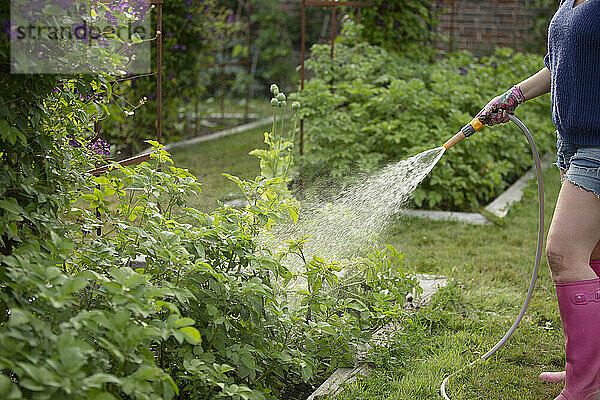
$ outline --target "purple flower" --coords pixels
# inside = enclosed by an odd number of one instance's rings
[[[62,91],[63,88],[64,90],[64,86],[62,82],[58,82],[56,87],[53,89],[53,93],[58,93]]]
[[[190,98],[189,97],[185,97],[184,95],[183,100],[184,103],[188,103],[190,102]]]
[[[111,25],[116,26],[118,25],[117,19],[109,10],[105,11],[105,17]]]
[[[69,142],[67,143],[71,146],[75,148],[77,148],[81,147],[81,143],[77,139],[74,134],[70,134],[66,137],[70,138]]]
[[[137,4],[132,6],[134,16],[135,16],[137,20],[143,20],[147,12],[150,8],[150,5],[148,0],[134,0],[134,2],[137,1]]]
[[[190,21],[193,17],[194,16],[190,13],[187,13],[185,17],[187,18],[185,19],[190,19]]]
[[[97,139],[97,140],[88,144],[88,148],[97,154],[103,156],[109,156],[110,154],[110,146],[108,142],[102,139]]]
[[[492,61],[491,66],[493,69],[497,69],[498,67],[496,62],[494,61]]]
[[[119,0],[117,1],[112,1],[114,2],[108,4],[109,9],[113,11],[117,11],[117,12],[121,13],[126,9],[124,8],[128,7],[127,0]]]
[[[192,5],[192,1],[190,0],[185,0],[185,5],[189,7],[190,6]]]
[[[36,11],[40,11],[44,6],[46,2],[45,0],[34,0],[29,2],[29,6],[31,10]]]
[[[168,75],[168,79],[171,80],[176,76],[172,73],[169,73]]]
[[[234,23],[235,21],[233,10],[229,9],[229,13],[227,17],[226,22],[230,24]]]
[[[17,31],[16,30],[16,25],[11,25],[11,21],[8,19],[2,22],[1,27],[2,32],[4,32],[9,38],[10,39],[16,39],[18,35]]]
[[[77,23],[73,24],[73,34],[75,38],[87,44],[89,40],[89,30],[87,24],[84,22],[80,22],[82,23]]]
[[[98,67],[93,65],[89,63],[86,63],[86,66],[91,69],[91,70],[95,72],[98,71]]]
[[[459,67],[459,73],[461,76],[465,76],[469,73],[467,69],[463,67]]]
[[[146,96],[147,97],[149,101],[151,101],[155,100],[156,96],[154,93],[151,93]]]
[[[5,34],[9,35],[10,31],[10,21],[9,19],[5,19],[1,24],[1,28],[0,28]]]
[[[166,36],[169,38],[171,38],[175,36],[173,32],[168,32]]]
[[[184,51],[188,49],[187,48],[186,45],[180,44],[182,45],[178,44],[176,44],[172,47],[174,51],[175,50],[180,50]]]

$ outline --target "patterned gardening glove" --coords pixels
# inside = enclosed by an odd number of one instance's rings
[[[513,114],[517,106],[526,100],[519,87],[515,85],[509,90],[503,94],[498,96],[493,99],[477,114],[476,118],[480,119],[484,123],[490,126],[501,123],[505,123],[509,121],[508,114]]]

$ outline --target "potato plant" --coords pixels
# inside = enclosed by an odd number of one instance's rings
[[[309,260],[302,253],[303,240],[287,243],[284,251],[276,252],[258,242],[257,234],[277,223],[298,221],[297,202],[287,190],[293,146],[279,118],[272,132],[264,134],[268,149],[254,152],[261,162],[262,174],[250,182],[231,176],[246,195],[250,206],[241,209],[221,208],[208,214],[186,206],[189,196],[201,195],[200,184],[187,170],[174,166],[169,154],[157,142],[151,159],[136,166],[122,167],[115,163],[107,173],[94,177],[88,172],[95,164],[108,162],[88,144],[90,124],[86,101],[72,91],[78,86],[83,93],[103,86],[102,79],[76,77],[30,76],[25,79],[11,79],[0,109],[0,252],[0,398],[7,399],[275,399],[281,396],[285,388],[300,382],[314,383],[336,367],[351,363],[350,350],[363,345],[371,329],[386,321],[403,318],[403,296],[417,284],[413,277],[405,273],[399,254],[372,252],[359,259],[345,261],[354,275],[339,278],[335,273],[344,264],[316,256]],[[292,272],[284,263],[289,256],[302,260],[299,272]],[[289,282],[299,279],[311,282],[307,290],[291,289]],[[276,113],[283,117],[286,102],[278,92]],[[132,266],[131,260],[144,255],[147,264],[141,268]]]
[[[313,176],[324,173],[334,183],[357,171],[371,171],[387,163],[401,160],[431,148],[438,147],[473,118],[490,99],[543,67],[542,56],[514,52],[509,49],[498,49],[494,55],[478,59],[466,51],[442,56],[434,64],[413,60],[358,40],[361,27],[347,23],[344,35],[336,46],[336,59],[331,60],[327,45],[312,46],[312,54],[306,65],[312,75],[298,97],[303,104],[300,114],[304,119],[306,155],[301,162],[300,181],[307,187]],[[485,129],[451,149],[441,160],[412,198],[418,207],[453,210],[474,210],[488,203],[532,165],[530,151],[526,139],[512,123]],[[527,102],[518,108],[516,114],[530,129],[541,152],[552,151],[555,145],[555,135],[550,116],[549,99],[545,96]]]

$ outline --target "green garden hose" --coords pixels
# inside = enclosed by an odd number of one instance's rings
[[[519,314],[506,334],[497,342],[495,346],[482,356],[468,365],[445,378],[441,385],[440,390],[442,397],[447,400],[451,400],[446,393],[446,385],[450,378],[478,363],[489,359],[494,354],[507,342],[519,325],[526,311],[531,299],[537,278],[542,255],[542,251],[544,228],[544,206],[543,183],[540,157],[534,140],[527,127],[517,118],[509,114],[509,119],[518,126],[526,137],[530,145],[537,179],[538,189],[538,199],[539,205],[537,249],[532,276],[527,294]],[[453,145],[466,137],[461,131],[446,143],[450,146],[443,146],[449,149]]]

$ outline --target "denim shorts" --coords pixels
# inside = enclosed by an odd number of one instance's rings
[[[564,140],[557,134],[557,161],[555,164],[561,171],[565,172],[562,178],[584,189],[594,193],[600,198],[600,146],[586,146],[578,145]]]

